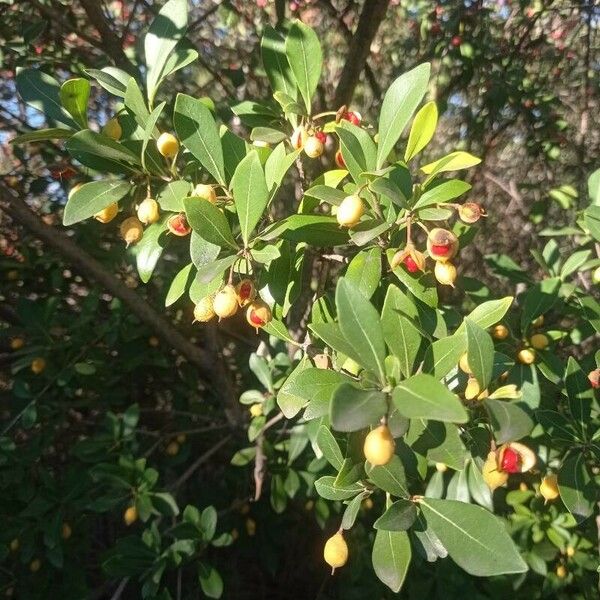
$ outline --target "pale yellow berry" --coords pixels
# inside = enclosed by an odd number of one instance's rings
[[[328,539],[324,547],[324,561],[334,569],[339,568],[345,565],[348,559],[348,547],[342,533],[338,532]]]
[[[352,227],[359,223],[364,213],[364,204],[360,197],[356,195],[352,195],[345,197],[337,209],[336,219],[340,226],[347,227]]]
[[[395,452],[395,441],[387,425],[380,425],[369,433],[365,438],[363,450],[366,460],[374,466],[381,466],[390,462]]]

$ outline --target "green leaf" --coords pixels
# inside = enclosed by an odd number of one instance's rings
[[[88,127],[87,110],[90,91],[90,82],[86,79],[80,78],[76,78],[65,81],[60,88],[60,96],[61,102],[66,111],[70,114],[80,127],[84,129]]]
[[[418,419],[412,419],[405,440],[412,450],[432,462],[440,462],[456,470],[462,470],[468,454],[460,437],[458,427],[454,424]]]
[[[490,419],[496,441],[500,444],[511,441],[516,441],[528,435],[533,428],[534,424],[530,416],[516,403],[487,398],[483,402],[490,415]]]
[[[264,172],[257,151],[251,151],[238,165],[231,182],[236,210],[240,224],[241,234],[244,244],[247,247],[252,232],[260,220],[268,204],[269,194]]]
[[[450,371],[456,367],[462,355],[467,350],[467,340],[466,335],[462,335],[457,332],[454,335],[437,340],[427,348],[425,353],[423,370],[431,374],[438,379],[445,377]]]
[[[411,128],[404,157],[405,162],[408,162],[416,155],[428,145],[434,135],[438,119],[438,111],[435,101],[427,102],[417,113]]]
[[[522,329],[524,332],[532,321],[549,310],[554,305],[558,298],[558,292],[562,283],[559,277],[558,278],[545,279],[541,282],[529,287],[522,301],[521,324]]]
[[[163,75],[165,65],[178,42],[184,37],[187,27],[188,0],[170,0],[163,5],[154,19],[144,39],[145,62],[147,67],[146,78],[146,84],[149,104],[152,106],[158,85]]]
[[[412,501],[401,499],[395,502],[388,507],[385,513],[376,520],[373,526],[376,529],[380,529],[388,531],[406,531],[412,526],[416,519],[417,515],[417,510],[415,505]]]
[[[422,208],[428,206],[445,203],[462,195],[471,189],[471,185],[461,180],[453,179],[441,183],[423,193],[414,205],[414,209]]]
[[[128,111],[134,118],[136,122],[142,130],[145,130],[146,124],[149,117],[150,113],[145,103],[142,92],[136,80],[132,77],[130,77],[127,84],[124,100],[124,104]]]
[[[507,313],[514,299],[513,297],[509,296],[498,300],[487,301],[477,306],[467,317],[472,322],[480,327],[485,329],[499,322]],[[466,325],[463,321],[456,333],[464,332]]]
[[[92,77],[106,90],[110,93],[121,98],[125,98],[128,83],[131,76],[130,74],[118,68],[110,66],[107,66],[100,70],[96,69],[85,69],[85,72]]]
[[[85,219],[91,217],[103,209],[124,197],[131,190],[131,185],[129,182],[120,180],[104,180],[85,183],[78,189],[72,193],[64,209],[63,221],[63,225],[67,226],[72,225]]]
[[[378,578],[395,593],[399,592],[404,582],[412,557],[411,544],[407,533],[402,531],[394,531],[378,530],[375,537],[372,554],[372,561],[374,570]]]
[[[388,89],[384,97],[381,109],[378,128],[379,134],[376,168],[381,168],[400,137],[403,131],[426,92],[430,73],[430,63],[424,63],[397,78]]]
[[[421,167],[421,169],[425,174],[429,175],[429,179],[441,172],[453,171],[465,169],[476,165],[480,163],[481,159],[463,151],[455,151],[433,162]]]
[[[343,455],[335,438],[327,426],[321,425],[317,433],[316,442],[323,455],[330,464],[339,472],[344,462]]]
[[[136,264],[139,275],[143,283],[147,283],[150,279],[158,261],[168,241],[168,236],[166,236],[166,217],[163,217],[161,220],[147,227],[144,231],[142,239],[134,246],[132,251],[136,258]]]
[[[584,454],[580,453],[570,456],[565,460],[558,473],[558,485],[561,498],[566,507],[578,523],[583,522],[593,514],[595,504],[598,500],[598,489],[590,475],[586,462]]]
[[[494,344],[492,338],[486,331],[469,319],[465,319],[466,330],[468,363],[472,373],[479,383],[481,390],[486,389],[491,380],[494,361]]]
[[[357,483],[350,484],[342,487],[336,487],[334,484],[335,478],[331,476],[323,476],[315,482],[315,488],[318,494],[323,498],[329,500],[345,500],[353,497],[357,494],[363,491],[363,487]]]
[[[266,73],[274,92],[281,92],[292,98],[296,97],[296,87],[289,63],[286,54],[286,47],[285,39],[279,32],[269,25],[266,25],[263,31],[263,36],[261,42],[261,54]]]
[[[224,167],[227,181],[230,181],[238,165],[245,156],[247,148],[246,143],[243,139],[232,132],[226,127],[222,125],[220,129],[221,141],[224,159]]]
[[[328,369],[322,369],[310,367],[302,371],[294,381],[293,386],[288,389],[288,393],[293,393],[298,399],[303,398],[302,405],[307,407],[304,413],[304,418],[308,420],[320,417],[329,414],[329,406],[335,390],[343,383],[348,383],[353,382],[351,378],[341,373]]]
[[[342,518],[341,527],[342,529],[347,530],[351,529],[355,522],[361,507],[362,502],[367,495],[367,492],[358,495],[350,501],[348,502]]]
[[[469,574],[486,577],[505,574],[527,572],[527,566],[517,551],[501,520],[480,506],[449,500],[422,498],[420,505],[428,525],[431,527],[454,561]]]
[[[375,308],[361,292],[353,287],[346,279],[342,278],[338,282],[336,290],[336,305],[340,330],[350,345],[356,349],[360,358],[359,363],[366,368],[378,374],[381,382],[385,381],[384,361],[386,354],[385,343],[378,313]]]
[[[63,109],[60,99],[60,88],[58,83],[55,79],[43,72],[35,69],[23,69],[18,71],[16,78],[16,86],[19,94],[25,103],[37,110],[45,114],[48,119],[61,123],[66,126],[77,129],[77,125],[68,113]]]
[[[102,134],[94,132],[90,130],[82,130],[70,137],[66,142],[65,146],[71,156],[85,165],[99,170],[101,168],[92,160],[97,157],[106,161],[110,164],[122,169],[131,170],[131,165],[137,166],[141,164],[138,156],[123,145],[116,141]]]
[[[600,241],[600,206],[593,205],[588,207],[583,214],[583,221],[585,226],[591,235],[595,240]]]
[[[268,241],[282,238],[294,242],[303,242],[318,247],[329,247],[348,243],[348,231],[340,228],[335,217],[324,215],[308,215],[296,214],[285,218],[275,223],[260,234],[261,239]]]
[[[431,419],[444,422],[464,423],[468,421],[468,414],[457,396],[433,376],[426,374],[418,374],[403,381],[392,391],[392,399],[396,407],[401,414],[409,418],[416,418]]]
[[[221,185],[225,185],[224,162],[221,141],[216,123],[210,110],[203,101],[181,93],[176,97],[173,119],[174,127],[181,142]]]
[[[148,144],[153,135],[154,130],[157,122],[160,117],[166,103],[162,101],[152,112],[149,116],[144,131],[141,153],[141,160],[142,168],[147,171],[145,156]]]
[[[223,591],[223,581],[218,571],[213,566],[203,562],[198,562],[198,573],[200,585],[205,596],[216,599],[221,598]]]
[[[238,249],[226,217],[218,208],[208,201],[195,197],[189,197],[184,199],[184,206],[188,222],[194,231],[195,231],[204,239],[213,244],[223,247],[228,247],[235,250]]]
[[[58,139],[65,139],[70,137],[75,133],[73,130],[61,128],[48,128],[46,129],[36,130],[22,134],[11,139],[9,143],[17,145],[25,143]]]
[[[336,128],[335,130],[340,140],[340,148],[346,167],[352,176],[354,181],[358,183],[364,181],[364,173],[375,169],[377,148],[368,131],[345,120],[343,120]]]
[[[385,465],[379,466],[374,466],[366,462],[366,473],[370,480],[378,487],[393,496],[407,498],[409,497],[408,486],[404,467],[402,462],[398,456],[394,455],[391,461]]]
[[[394,304],[395,295],[389,291],[397,288],[389,287],[381,316],[381,322],[384,334],[385,342],[394,356],[398,358],[401,371],[405,377],[409,377],[412,373],[422,340],[421,334],[408,318],[401,314]]]
[[[161,78],[156,87],[158,88],[167,77],[187,66],[198,59],[199,54],[190,41],[186,38],[182,38],[177,44],[174,50],[170,55],[165,64]]]
[[[569,409],[572,417],[576,421],[581,432],[585,431],[590,419],[592,405],[594,398],[594,390],[591,386],[587,376],[582,370],[577,362],[573,357],[569,357],[565,373],[565,385],[568,399]]]
[[[368,299],[373,295],[379,284],[381,277],[382,270],[381,257],[381,248],[376,247],[359,252],[352,260],[348,267],[344,278]]]
[[[300,21],[296,19],[288,30],[285,45],[285,53],[299,91],[304,101],[308,114],[311,115],[311,99],[317,87],[320,78],[323,59],[320,42],[316,34],[311,28]]]
[[[277,404],[286,418],[290,419],[296,416],[309,400],[303,392],[303,388],[297,382],[302,372],[310,366],[310,362],[305,355],[289,376],[281,387],[277,395]]]
[[[186,198],[190,192],[191,188],[189,181],[180,180],[176,180],[168,183],[161,189],[156,198],[161,210],[165,211],[180,212],[184,211],[184,198]]]
[[[574,273],[580,269],[588,259],[591,254],[591,250],[585,250],[576,252],[567,258],[560,271],[560,276],[563,281],[570,275]]]
[[[437,306],[438,300],[434,277],[432,273],[414,274],[410,273],[401,265],[392,270],[394,274],[403,285],[418,299],[427,305],[433,308]],[[388,249],[387,253],[388,263],[390,263],[396,250]]]
[[[194,263],[189,263],[180,270],[173,279],[166,296],[165,303],[166,307],[170,306],[176,302],[185,292],[191,283],[193,276]]]
[[[330,407],[330,419],[333,428],[339,431],[352,432],[377,423],[387,412],[387,404],[385,394],[377,390],[364,390],[348,383],[344,383],[335,390]]]

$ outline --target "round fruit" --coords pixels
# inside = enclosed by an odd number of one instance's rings
[[[20,542],[18,538],[14,538],[13,541],[12,539],[9,546],[11,551],[14,552],[18,551],[18,550],[20,546]]]
[[[115,202],[106,207],[94,215],[95,219],[104,224],[108,223],[114,219],[118,213],[118,204]]]
[[[171,441],[167,446],[165,450],[165,453],[169,456],[176,456],[179,452],[179,448],[180,450],[179,444],[175,441]]]
[[[263,412],[263,408],[261,403],[256,403],[252,405],[251,406],[249,410],[249,411],[252,417],[257,417],[262,416]]]
[[[294,131],[291,137],[291,143],[294,149],[299,150],[297,149],[302,149],[308,137],[308,134],[306,130],[303,126],[298,126]]]
[[[465,391],[464,395],[466,400],[472,400],[478,397],[480,393],[480,386],[476,378],[469,378]]]
[[[436,470],[441,473],[446,472],[447,470],[447,466],[445,463],[437,462],[435,465]]]
[[[14,337],[10,342],[10,348],[13,350],[18,350],[22,348],[24,346],[25,342],[23,338],[19,337]]]
[[[194,188],[192,192],[192,196],[201,198],[208,201],[212,204],[216,204],[217,198],[216,193],[214,188],[212,185],[204,184],[197,184]]]
[[[342,119],[343,119],[347,120],[353,124],[353,125],[360,126],[362,118],[360,113],[359,113],[355,111],[348,111],[343,114]]]
[[[449,262],[445,262],[437,261],[434,268],[434,274],[436,279],[440,284],[444,285],[448,285],[454,288],[454,283],[457,277],[457,272],[456,268],[453,264]]]
[[[314,137],[318,140],[324,145],[326,144],[327,140],[327,134],[323,131],[317,131],[314,133]]]
[[[35,573],[39,571],[41,567],[41,563],[40,559],[35,558],[37,559],[32,560],[29,566],[29,568],[32,573]]]
[[[430,255],[434,260],[442,262],[448,261],[456,255],[459,245],[458,239],[454,233],[442,228],[434,228],[429,233],[427,239],[427,249]]]
[[[62,524],[61,531],[61,537],[65,540],[69,539],[72,535],[72,529],[68,522],[66,522]]]
[[[338,149],[335,154],[335,160],[336,166],[337,166],[341,169],[345,169],[346,165],[344,159],[342,155],[341,150]]]
[[[600,388],[600,368],[599,368],[592,371],[588,374],[588,379],[591,385],[594,389],[596,389]]]
[[[572,546],[567,546],[566,551],[566,555],[570,558],[574,556],[576,551],[574,547]]]
[[[254,284],[252,280],[246,278],[241,280],[236,287],[236,291],[239,305],[243,307],[248,304],[256,298],[256,289]]]
[[[152,347],[154,348],[158,347],[160,343],[159,339],[155,336],[151,336],[148,340],[148,344]]]
[[[458,47],[461,45],[462,41],[461,37],[457,35],[458,36],[454,36],[451,40],[451,43],[453,47]]]
[[[408,271],[411,273],[415,273],[419,271],[419,267],[413,258],[409,255],[404,259],[403,263]]]
[[[373,508],[374,504],[372,499],[370,498],[366,498],[362,503],[363,508],[366,510],[370,510]]]
[[[180,445],[185,443],[187,439],[187,438],[186,434],[182,433],[176,436],[176,440]]]
[[[324,144],[315,136],[310,136],[306,141],[303,148],[307,156],[311,158],[316,158],[322,155],[324,150]]]
[[[246,319],[248,323],[258,331],[258,328],[262,327],[269,323],[272,319],[272,311],[266,303],[259,299],[252,302],[248,307],[246,314]]]
[[[194,317],[195,321],[202,322],[207,322],[211,320],[216,314],[214,310],[214,300],[213,296],[208,296],[201,298],[194,308]]]
[[[468,202],[458,207],[458,213],[459,217],[464,223],[471,224],[476,223],[480,218],[486,216],[484,209],[480,205],[472,202]]]
[[[227,285],[215,294],[213,301],[213,311],[220,319],[230,317],[236,314],[239,306],[237,298],[237,294],[235,288],[231,285]]]
[[[535,465],[537,461],[537,458],[535,454],[530,448],[523,444],[518,442],[512,442],[503,445],[498,451],[499,461],[502,466],[504,459],[504,454],[508,448],[509,449],[517,453],[519,457],[518,461],[519,463],[519,471],[523,473],[532,469]],[[514,460],[511,458],[507,458],[508,463]]]
[[[549,343],[549,338],[545,334],[539,333],[533,335],[530,340],[530,343],[533,348],[537,350],[543,350],[548,347]]]
[[[565,566],[563,565],[558,565],[556,569],[556,575],[560,578],[562,579],[566,578],[567,574],[567,570]]]
[[[122,135],[122,128],[117,118],[118,117],[113,117],[106,123],[102,129],[102,134],[114,140],[119,140]]]
[[[256,531],[256,522],[253,518],[248,518],[245,523],[248,536],[252,537],[255,535]]]
[[[521,468],[521,457],[518,452],[513,449],[509,447],[505,447],[500,454],[500,469],[505,472],[511,474],[515,473],[520,472]]]
[[[157,141],[157,149],[161,155],[167,158],[173,158],[178,153],[179,149],[179,143],[174,135],[165,132],[160,135]]]
[[[366,460],[374,466],[381,466],[390,462],[395,452],[395,441],[387,425],[380,425],[369,433],[365,438],[363,450]]]
[[[482,470],[482,475],[484,480],[490,489],[493,491],[499,487],[503,486],[508,480],[508,473],[501,471],[498,467],[496,452],[490,451],[484,464]]]
[[[137,209],[137,217],[143,224],[147,225],[152,224],[158,221],[160,217],[159,207],[157,201],[151,198],[145,198],[140,204]]]
[[[364,213],[364,204],[360,197],[355,195],[351,195],[344,198],[337,210],[336,218],[340,226],[347,227],[352,227],[359,223],[360,220]]]
[[[129,506],[125,511],[123,517],[124,522],[128,526],[132,525],[138,518],[138,514],[137,510],[135,506]]]
[[[536,359],[536,355],[535,350],[526,348],[519,351],[517,358],[519,362],[525,365],[530,365],[534,363]]]
[[[334,569],[339,568],[345,565],[348,559],[348,547],[344,538],[340,531],[329,538],[325,544],[324,549],[324,561]]]
[[[471,372],[470,366],[468,362],[468,357],[467,352],[463,353],[459,361],[459,367],[464,373],[468,374],[472,373]]]
[[[498,340],[502,340],[506,339],[509,335],[509,331],[507,327],[506,326],[502,324],[498,324],[493,328],[492,333],[493,338]]]
[[[540,493],[546,501],[550,501],[554,500],[559,497],[559,492],[557,480],[557,475],[549,475],[544,478],[541,482],[540,487]]]
[[[191,232],[191,228],[188,223],[187,219],[184,213],[179,213],[169,218],[167,222],[167,226],[170,232],[175,235],[181,237],[189,235]]]
[[[600,284],[600,266],[593,271],[592,276],[592,282],[595,284]]]
[[[142,239],[143,233],[143,225],[137,217],[129,217],[122,222],[120,226],[120,231],[122,239],[126,242],[127,246],[137,243]]]
[[[40,374],[45,370],[46,366],[46,360],[43,358],[39,357],[34,359],[31,363],[30,367],[32,372],[36,375]]]

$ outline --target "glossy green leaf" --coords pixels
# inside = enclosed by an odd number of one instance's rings
[[[144,130],[141,154],[141,162],[143,170],[147,170],[146,163],[146,151],[149,142],[153,135],[157,122],[161,115],[166,103],[162,102],[155,108],[149,116]]]
[[[352,260],[348,266],[345,276],[346,280],[357,289],[367,298],[371,298],[378,286],[381,278],[382,269],[381,256],[381,248],[375,247],[370,249],[359,252]]]
[[[363,492],[363,487],[357,483],[350,484],[343,487],[336,487],[334,484],[335,478],[331,476],[323,476],[315,482],[315,488],[318,494],[323,498],[329,500],[345,500],[353,497],[357,494]]]
[[[465,322],[466,327],[467,349],[468,363],[472,373],[479,383],[481,391],[486,389],[491,380],[494,361],[494,344],[492,339],[488,332],[466,317]]]
[[[181,142],[192,154],[205,167],[218,183],[225,184],[223,151],[218,129],[212,113],[202,100],[180,93],[176,99],[173,117],[174,127]]]
[[[446,376],[452,369],[456,368],[460,358],[467,348],[467,336],[456,333],[454,335],[437,340],[427,348],[425,353],[423,370],[439,379]]]
[[[102,180],[85,183],[78,189],[72,193],[64,209],[63,221],[63,225],[67,226],[72,225],[83,220],[91,217],[113,203],[117,202],[127,194],[131,188],[130,182],[119,180]]]
[[[569,511],[579,524],[583,522],[593,514],[595,505],[599,498],[598,488],[591,476],[586,463],[585,455],[581,451],[568,457],[562,465],[558,473],[558,485],[561,499]]]
[[[490,415],[490,419],[496,441],[500,444],[511,441],[516,441],[528,435],[533,428],[534,424],[531,418],[517,403],[487,398],[483,402]]]
[[[105,90],[114,95],[119,97],[124,98],[127,90],[127,86],[131,75],[121,69],[111,66],[107,66],[100,70],[96,69],[85,69],[85,72],[96,80]]]
[[[387,412],[387,404],[385,395],[377,390],[364,390],[351,384],[344,383],[335,390],[330,404],[330,419],[333,428],[339,431],[351,432],[356,431],[377,423]]]
[[[19,135],[11,139],[9,143],[17,145],[25,143],[58,139],[66,139],[72,136],[76,132],[72,130],[61,128],[48,128],[46,129],[36,130]]]
[[[99,168],[93,161],[95,156],[119,168],[132,169],[129,165],[138,166],[141,164],[138,156],[123,145],[116,141],[102,134],[94,132],[90,130],[82,130],[70,137],[66,142],[65,146],[71,156],[85,165],[94,168]]]
[[[372,554],[372,561],[374,570],[378,578],[395,593],[399,592],[403,585],[412,557],[411,544],[407,533],[400,531],[392,531],[378,530],[375,537]]]
[[[189,263],[180,270],[173,279],[166,296],[165,303],[166,307],[170,306],[176,302],[185,292],[191,283],[194,275],[194,267],[193,263]]]
[[[79,78],[65,80],[60,89],[60,96],[61,102],[66,111],[70,114],[79,126],[84,129],[88,127],[87,111],[91,85],[87,79]]]
[[[461,151],[455,151],[433,162],[421,167],[421,170],[426,174],[430,176],[430,178],[442,172],[461,170],[474,166],[480,163],[481,159],[467,152]]]
[[[405,380],[397,385],[392,394],[392,399],[396,407],[401,414],[409,418],[431,419],[446,422],[465,423],[468,419],[468,413],[456,395],[434,377],[427,374],[419,374]]]
[[[573,357],[569,357],[565,374],[565,385],[567,394],[569,409],[571,415],[578,425],[580,431],[584,432],[590,420],[591,411],[594,398],[594,390],[591,386],[587,376]]]
[[[282,219],[261,233],[259,238],[269,241],[282,238],[294,242],[303,242],[318,247],[329,247],[348,243],[348,232],[340,228],[335,217],[324,215],[308,215],[296,214]]]
[[[484,577],[514,573],[521,573],[527,571],[527,566],[519,554],[516,547],[508,534],[502,521],[482,507],[457,501],[424,498],[419,502],[427,523],[431,527],[454,561],[469,574]]]
[[[408,498],[409,494],[405,471],[403,464],[398,456],[394,455],[391,461],[385,465],[379,466],[374,466],[368,463],[366,465],[366,472],[368,477],[376,486],[395,497]]]
[[[529,287],[522,300],[521,326],[524,332],[532,321],[546,312],[554,305],[558,298],[558,293],[561,283],[560,278],[545,279],[541,282]]]
[[[381,109],[378,128],[379,134],[376,168],[381,168],[400,137],[403,131],[426,92],[429,80],[430,70],[430,63],[424,63],[397,78],[388,89],[384,97]]]
[[[404,158],[405,162],[409,161],[429,144],[435,132],[438,119],[438,111],[435,101],[427,102],[417,113],[411,127]]]
[[[304,414],[304,419],[308,420],[320,417],[329,414],[329,406],[335,390],[343,383],[352,383],[351,378],[339,372],[329,369],[320,369],[311,367],[304,370],[295,381],[294,390],[296,395],[304,398],[304,404],[306,407]]]
[[[421,208],[438,204],[442,204],[458,197],[465,193],[471,189],[471,185],[461,180],[453,179],[441,183],[429,189],[422,194],[414,205],[414,209]]]
[[[223,581],[218,571],[213,566],[201,561],[198,564],[198,573],[200,585],[203,593],[206,597],[216,599],[221,598],[223,591]]]
[[[302,386],[297,383],[298,379],[305,370],[310,367],[310,362],[305,355],[289,376],[281,387],[277,395],[277,404],[286,418],[290,419],[296,416],[309,400],[303,392]]]
[[[403,375],[407,377],[411,375],[414,367],[416,358],[418,354],[422,339],[421,334],[408,318],[402,315],[394,306],[391,299],[389,292],[382,311],[381,320],[385,341],[391,352],[399,361],[399,365]]]
[[[184,200],[189,194],[191,190],[191,186],[189,182],[184,180],[176,180],[168,183],[163,187],[156,197],[156,199],[161,209],[165,211],[180,212],[184,211]]]
[[[330,430],[326,426],[321,425],[317,433],[316,442],[323,455],[330,464],[338,471],[342,468],[344,458],[337,442]]]
[[[169,238],[166,234],[165,218],[163,217],[161,220],[145,228],[142,239],[133,247],[132,251],[136,258],[136,265],[141,281],[146,284],[149,281]]]
[[[363,128],[356,126],[344,119],[335,129],[340,141],[340,149],[347,169],[357,183],[364,181],[364,177],[362,173],[375,169],[377,153],[376,146],[368,132]]]
[[[286,54],[286,44],[284,36],[268,24],[263,30],[263,36],[261,42],[261,54],[264,67],[272,88],[274,92],[281,92],[293,99],[296,95],[296,86],[292,72]]]
[[[360,359],[354,348],[346,339],[343,335],[339,326],[337,323],[313,323],[308,326],[315,334],[318,337],[327,345],[334,350],[352,359],[356,362],[360,364]]]
[[[267,159],[264,170],[265,172],[265,178],[270,197],[272,198],[275,192],[281,184],[287,172],[296,160],[300,153],[300,150],[296,150],[287,154],[285,142],[280,142],[274,149]]]
[[[377,519],[373,525],[375,529],[380,529],[388,531],[406,531],[412,526],[416,519],[417,515],[417,510],[415,504],[409,500],[401,499],[390,505],[384,513]]]
[[[405,437],[406,442],[414,452],[426,458],[430,461],[443,463],[457,471],[463,468],[468,454],[460,437],[458,428],[455,424],[419,419],[411,419],[409,429]]]
[[[184,199],[184,206],[187,219],[191,227],[195,231],[204,239],[213,244],[223,247],[228,247],[237,250],[237,245],[234,239],[228,222],[225,216],[216,206],[205,200],[195,197],[189,197]]]

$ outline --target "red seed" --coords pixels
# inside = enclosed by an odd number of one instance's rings
[[[419,267],[412,257],[407,255],[403,262],[405,266],[410,273],[414,273],[418,271],[419,271]]]
[[[502,457],[501,470],[510,473],[515,473],[520,471],[521,458],[518,452],[509,447],[505,449]]]
[[[448,245],[432,245],[431,247],[431,251],[434,255],[441,256],[446,256],[450,254],[451,250],[450,246]]]
[[[250,320],[254,325],[258,326],[262,326],[265,324],[263,320],[257,315],[255,311],[251,311],[250,316]]]
[[[327,140],[327,135],[322,131],[317,131],[316,133],[315,131],[314,137],[318,139],[322,144],[325,144]]]

